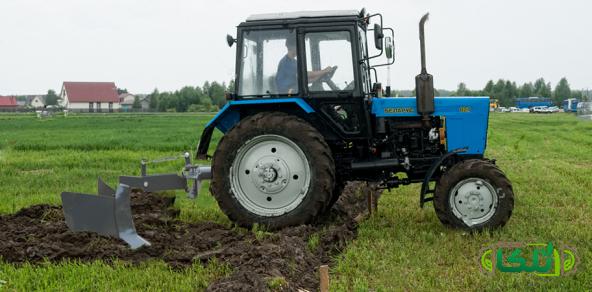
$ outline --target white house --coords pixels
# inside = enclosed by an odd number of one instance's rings
[[[136,95],[125,93],[120,95],[121,111],[125,112],[129,112],[134,110],[133,108],[133,104],[135,100],[136,96],[139,98],[140,105],[140,109],[136,109],[138,110],[145,111],[149,110],[149,101],[146,95]]]
[[[44,108],[46,104],[45,97],[43,96],[37,95],[39,96],[28,96],[26,101],[26,105],[35,109]]]
[[[119,111],[120,107],[120,100],[117,92],[117,88],[113,82],[64,82],[62,88],[60,95],[60,105],[71,111],[88,112],[110,112]]]

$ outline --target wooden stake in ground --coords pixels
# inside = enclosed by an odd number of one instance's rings
[[[320,292],[328,292],[329,290],[329,269],[328,265],[322,265],[319,267],[320,279]]]
[[[378,199],[376,186],[367,183],[366,185],[367,189],[367,201],[368,215],[370,216],[377,211]]]

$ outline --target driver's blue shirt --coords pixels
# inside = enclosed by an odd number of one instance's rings
[[[297,63],[296,59],[292,59],[286,55],[279,61],[276,77],[275,79],[278,93],[283,94],[289,93],[289,89],[292,89],[292,93],[298,93],[298,82],[297,67]]]

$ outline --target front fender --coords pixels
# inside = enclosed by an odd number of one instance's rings
[[[196,156],[199,159],[207,159],[207,153],[213,132],[216,128],[225,133],[235,126],[241,120],[240,110],[245,107],[249,107],[261,105],[297,105],[297,108],[308,114],[315,112],[313,108],[301,98],[269,98],[267,99],[239,100],[234,100],[227,102],[225,106],[218,112],[214,118],[207,123],[203,131],[197,151]]]

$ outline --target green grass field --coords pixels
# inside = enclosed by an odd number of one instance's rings
[[[488,290],[567,290],[580,291],[592,289],[592,269],[589,264],[592,253],[592,197],[592,123],[578,120],[569,114],[538,115],[509,113],[491,115],[487,156],[496,159],[513,183],[515,194],[514,214],[506,227],[496,232],[472,235],[442,227],[429,203],[423,210],[418,207],[418,186],[403,187],[382,195],[377,215],[361,223],[358,237],[337,260],[331,268],[331,290],[342,291],[440,290],[447,291]],[[176,155],[186,150],[194,150],[204,125],[212,116],[195,114],[131,115],[80,115],[39,120],[31,116],[0,114],[0,214],[11,213],[30,205],[43,203],[60,204],[59,194],[65,190],[95,193],[97,175],[114,185],[120,174],[139,174],[139,159]],[[56,264],[14,266],[0,261],[0,290],[202,290],[210,281],[227,273],[229,268],[213,263],[205,267],[198,264],[184,271],[174,271],[162,262],[149,262],[135,267],[120,261],[116,264],[67,262]],[[575,247],[581,262],[575,275],[564,277],[541,277],[525,273],[485,275],[480,270],[477,261],[481,248],[499,241],[547,242],[568,244]],[[181,210],[182,219],[190,221],[211,220],[224,224],[230,224],[211,196],[201,195],[195,203],[179,193],[177,203]],[[181,161],[162,164],[148,171],[163,172],[178,171]],[[214,145],[221,136],[217,135],[213,139]]]

